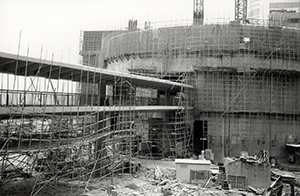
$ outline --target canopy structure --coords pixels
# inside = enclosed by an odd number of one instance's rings
[[[18,75],[23,76],[36,76],[48,78],[53,79],[61,79],[70,80],[78,82],[99,82],[112,83],[118,78],[123,78],[123,80],[126,80],[132,84],[142,87],[149,87],[157,89],[162,89],[166,90],[169,89],[174,90],[184,88],[193,88],[193,86],[185,84],[161,79],[153,78],[114,71],[76,64],[65,63],[46,60],[6,53],[0,51],[0,72],[5,73]]]

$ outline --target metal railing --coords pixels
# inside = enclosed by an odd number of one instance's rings
[[[181,101],[179,97],[173,96],[168,98],[164,97],[157,97],[159,98],[151,97],[142,97],[123,95],[108,96],[108,95],[105,96],[97,94],[84,94],[76,93],[54,92],[46,92],[30,91],[14,90],[0,89],[0,106],[24,106],[22,107],[31,106],[40,106],[38,107],[47,106],[115,106],[142,106],[149,105],[172,106],[181,106],[184,104],[182,99]]]

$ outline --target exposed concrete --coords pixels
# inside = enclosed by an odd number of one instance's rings
[[[208,129],[208,146],[214,153],[214,162],[222,162],[224,157],[228,156],[233,157],[239,156],[241,151],[246,151],[250,154],[256,154],[260,149],[264,149],[268,151],[270,155],[276,157],[277,161],[284,162],[285,153],[284,148],[285,148],[286,140],[290,135],[297,136],[298,130],[300,126],[300,122],[295,120],[292,116],[280,116],[275,114],[271,115],[267,114],[265,115],[257,113],[247,114],[238,114],[236,113],[226,114],[221,117],[221,113],[204,112],[197,118],[194,120],[202,120],[207,121]]]
[[[290,60],[277,58],[271,56],[262,58],[255,54],[241,54],[227,55],[225,54],[222,58],[218,57],[208,57],[202,56],[196,57],[196,55],[189,55],[188,57],[185,55],[180,55],[177,57],[169,57],[167,62],[162,57],[158,58],[142,58],[138,57],[121,60],[112,62],[108,64],[107,69],[113,70],[115,71],[128,73],[128,69],[152,69],[157,71],[158,73],[163,72],[189,72],[194,71],[194,68],[201,67],[231,67],[236,68],[240,71],[249,71],[250,69],[257,68],[273,69],[290,70],[300,71],[299,62],[294,60]]]
[[[173,67],[171,61],[181,55],[185,55],[189,58],[197,57],[201,60],[201,56],[214,56],[224,60],[226,56],[234,56],[241,51],[245,50],[245,54],[250,53],[254,53],[259,57],[265,57],[269,55],[271,58],[275,57],[281,59],[299,59],[299,29],[293,29],[278,27],[270,27],[247,25],[232,25],[198,25],[186,26],[170,27],[155,29],[151,29],[143,31],[137,31],[116,36],[110,38],[105,40],[102,45],[102,50],[103,58],[111,62],[127,59],[133,57],[134,59],[139,56],[143,58],[163,59],[164,63],[163,69],[169,70],[169,66]],[[213,65],[203,61],[208,67]],[[248,62],[242,59],[241,64]],[[243,42],[244,38],[247,38],[248,42]],[[228,62],[223,65],[228,65]]]
[[[270,165],[264,164],[258,164],[242,162],[238,160],[239,161],[227,162],[225,160],[225,168],[226,176],[230,175],[241,176],[245,176],[245,183],[246,187],[248,186],[252,186],[256,188],[265,188],[269,187],[271,181],[270,180],[271,173],[270,170]]]

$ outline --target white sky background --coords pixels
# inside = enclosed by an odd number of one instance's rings
[[[193,0],[0,0],[0,52],[18,53],[19,36],[21,30],[20,55],[27,56],[27,48],[29,48],[29,56],[32,57],[40,58],[42,44],[43,46],[42,59],[52,60],[52,53],[54,53],[54,60],[73,63],[77,63],[78,61],[80,30],[105,30],[124,29],[128,24],[128,20],[133,18],[138,20],[138,24],[141,25],[147,20],[152,22],[161,21],[176,21],[187,20],[192,20],[193,14]],[[234,18],[234,0],[205,0],[204,8],[205,18],[205,22],[211,22],[218,18]]]

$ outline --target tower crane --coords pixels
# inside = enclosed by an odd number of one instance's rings
[[[247,0],[235,0],[235,21],[239,23],[246,23],[247,21]],[[193,9],[193,24],[196,25],[203,25],[204,19],[204,0],[194,0]]]
[[[246,23],[247,21],[247,0],[235,0],[235,21],[239,23]]]
[[[193,12],[194,10],[193,17],[193,24],[196,25],[203,25],[204,17],[204,0],[194,0],[194,4],[193,9],[194,7]]]

